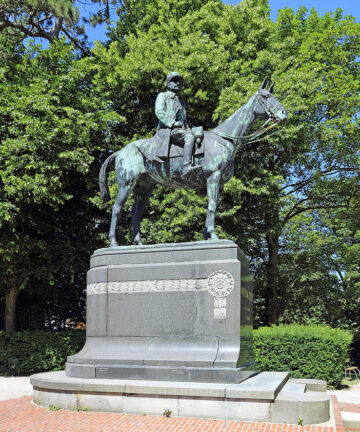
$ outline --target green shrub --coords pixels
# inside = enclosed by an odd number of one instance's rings
[[[339,387],[343,377],[345,360],[349,355],[349,347],[353,338],[350,332],[325,326],[281,325],[283,326],[263,327],[254,331],[254,348],[258,369],[262,371],[288,371],[293,378],[309,378],[326,380],[329,386]]]
[[[52,332],[48,331],[26,331],[14,333],[10,333],[0,332],[0,375],[10,376],[13,375],[25,375],[52,370],[59,370],[64,369],[67,356],[75,354],[81,349],[85,342],[85,332],[81,330],[73,330],[69,331]]]

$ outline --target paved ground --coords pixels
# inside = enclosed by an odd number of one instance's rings
[[[32,385],[30,385],[29,377],[0,377],[0,401],[17,398],[25,396],[29,396],[32,395]]]
[[[344,430],[348,432],[360,432],[360,383],[351,386],[349,390],[335,391],[327,392],[337,399],[338,403],[338,413],[340,413],[341,419],[343,423]]]
[[[353,386],[350,390],[331,392],[333,415],[333,421],[324,425],[312,426],[305,426],[250,422],[194,419],[184,418],[168,418],[161,416],[148,416],[108,413],[84,412],[77,412],[65,410],[52,411],[45,408],[34,406],[31,397],[22,397],[28,394],[32,394],[32,389],[27,378],[0,378],[0,432],[84,432],[129,432],[360,432],[360,425],[344,427],[343,417],[344,413],[360,416],[360,384]]]
[[[161,416],[149,416],[87,412],[74,412],[65,410],[51,411],[47,409],[35,406],[29,397],[0,402],[0,432],[7,432],[116,432],[245,432],[336,432],[331,428],[313,427],[309,426],[303,427],[295,425],[282,425],[267,423],[232,421],[208,420],[184,418],[168,418]]]

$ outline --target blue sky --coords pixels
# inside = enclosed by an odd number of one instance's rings
[[[268,0],[271,10],[271,19],[275,20],[277,16],[277,11],[287,6],[297,10],[301,5],[306,7],[310,10],[313,6],[321,15],[327,12],[333,12],[339,7],[348,15],[354,15],[359,22],[360,17],[360,2],[357,0],[289,0],[286,1],[282,0]],[[102,40],[106,39],[104,26],[98,26],[94,28],[87,26],[87,33],[91,42],[98,39]],[[85,15],[91,11],[91,7],[84,5],[81,12]],[[222,0],[226,3],[235,5],[240,3],[242,1],[236,0]]]
[[[340,7],[348,15],[352,15],[356,17],[358,22],[360,15],[360,3],[356,0],[290,0],[286,1],[282,0],[269,0],[269,4],[271,9],[271,19],[275,20],[277,16],[277,11],[287,6],[297,10],[301,6],[305,6],[310,10],[313,6],[321,14],[328,12],[332,12]],[[233,4],[237,4],[241,2],[232,0],[228,0],[224,3]]]

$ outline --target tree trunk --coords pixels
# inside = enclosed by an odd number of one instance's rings
[[[10,289],[10,291],[6,294],[5,299],[5,331],[10,332],[15,332],[16,330],[16,311],[18,294],[18,290],[16,285],[14,282],[14,284]]]
[[[59,35],[61,30],[62,30],[62,26],[64,21],[64,18],[62,17],[56,17],[55,20],[54,24],[51,30],[46,32],[47,31],[42,32],[44,33],[43,37],[47,39],[50,43],[54,43],[55,41],[59,39]]]
[[[268,232],[266,235],[268,250],[267,279],[265,298],[266,316],[266,324],[278,324],[282,309],[279,285],[279,236],[276,234]]]

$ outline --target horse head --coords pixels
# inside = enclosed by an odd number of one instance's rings
[[[255,113],[256,117],[263,118],[268,118],[275,121],[277,123],[282,123],[286,121],[288,116],[286,109],[284,107],[274,95],[272,94],[274,89],[274,83],[272,83],[268,90],[264,87],[268,84],[268,78],[265,78],[263,82],[255,95],[256,104],[255,105]]]

